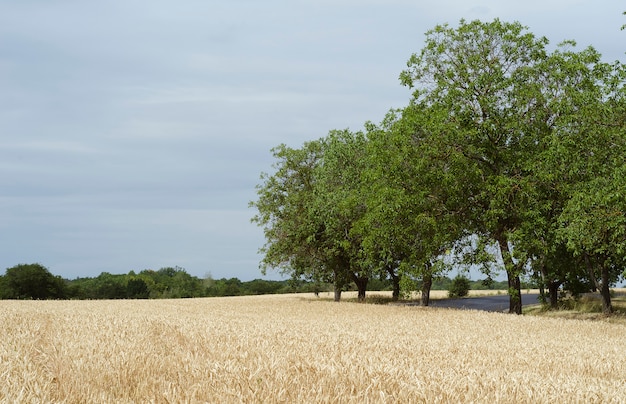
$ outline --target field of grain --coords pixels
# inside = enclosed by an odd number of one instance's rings
[[[626,401],[626,363],[624,359],[626,325],[597,321],[567,320],[470,311],[349,303],[336,303],[308,295],[271,296],[139,301],[0,301],[0,402],[15,403],[106,403],[283,402],[371,403],[425,402],[606,403]]]

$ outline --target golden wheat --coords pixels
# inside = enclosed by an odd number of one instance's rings
[[[506,314],[413,307],[336,303],[306,295],[143,301],[0,301],[0,402],[22,403],[63,402],[72,403],[113,402],[117,403],[242,402],[347,402],[429,402],[586,402],[624,402],[626,398],[626,366],[624,359],[626,328],[623,324],[515,316]]]

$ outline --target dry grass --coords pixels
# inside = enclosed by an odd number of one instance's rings
[[[468,290],[468,297],[488,296],[499,295],[507,295],[507,290]],[[367,299],[373,298],[387,299],[391,299],[392,293],[391,291],[368,291],[366,295]],[[441,299],[448,299],[448,290],[432,290],[430,293],[430,298],[434,300]],[[342,292],[342,300],[351,301],[356,301],[358,293],[355,291],[348,291],[346,292]],[[335,297],[333,292],[324,292],[319,293],[319,297],[323,299],[331,300]],[[522,289],[521,294],[535,293],[539,293],[539,290],[535,289]],[[417,291],[411,297],[410,295],[409,300],[419,300],[421,295]]]
[[[559,310],[552,310],[539,304],[526,307],[523,313],[532,315],[555,318],[590,320],[598,320],[615,323],[621,323],[626,325],[626,289],[622,288],[613,289],[614,295],[611,300],[614,311],[613,315],[609,317],[603,314],[601,299],[599,293],[589,294],[583,296],[578,299],[568,298],[559,304]]]
[[[251,297],[145,301],[0,301],[0,402],[20,403],[165,402],[347,402],[429,402],[601,403],[624,402],[626,395],[626,366],[623,359],[626,325],[431,308],[334,303],[308,295],[284,295]]]

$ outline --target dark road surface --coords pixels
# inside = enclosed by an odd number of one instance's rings
[[[453,299],[431,300],[430,304],[431,307],[475,310],[479,310],[495,312],[504,312],[509,310],[509,295],[495,295],[493,296],[474,297]],[[538,294],[522,294],[522,305],[538,304]]]

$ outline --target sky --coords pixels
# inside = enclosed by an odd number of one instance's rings
[[[249,221],[256,212],[249,207],[262,172],[272,172],[271,148],[283,143],[296,148],[335,129],[361,130],[366,121],[380,122],[389,109],[407,106],[412,91],[400,85],[398,77],[412,53],[420,52],[426,31],[443,22],[456,26],[460,19],[519,21],[537,36],[545,36],[555,45],[565,39],[575,39],[581,48],[591,45],[603,54],[605,61],[624,60],[626,32],[619,29],[626,21],[626,4],[613,0],[550,0],[502,1],[440,0],[436,2],[400,0],[229,0],[110,0],[97,2],[73,0],[0,0],[0,271],[21,263],[41,263],[53,273],[69,279],[177,266],[198,277],[253,279],[281,279],[275,271],[263,276],[259,269],[259,249],[265,243],[262,230]]]

